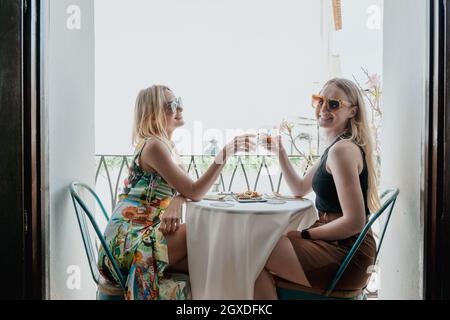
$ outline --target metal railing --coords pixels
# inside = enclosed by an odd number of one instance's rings
[[[262,181],[265,175],[268,182],[268,186],[270,190],[262,190],[265,192],[280,192],[283,181],[283,174],[277,170],[277,157],[268,155],[245,155],[243,156],[235,156],[230,159],[226,165],[212,191],[224,192],[249,190],[258,191]],[[117,200],[121,183],[128,175],[128,170],[131,164],[133,156],[128,155],[97,155],[97,165],[95,179],[96,186],[101,176],[106,179],[107,187],[111,201],[111,208],[114,210]],[[180,157],[187,168],[187,172],[195,179],[198,179],[201,175],[213,161],[215,157],[207,155],[185,155]],[[299,168],[299,174],[304,174],[308,168],[306,157],[298,155],[292,155],[288,157]],[[243,185],[235,186],[239,177]],[[313,156],[316,160],[319,156]]]
[[[227,163],[221,174],[218,182],[211,191],[224,192],[236,191],[241,192],[244,188],[247,190],[259,191],[258,188],[261,184],[262,176],[267,176],[269,185],[265,187],[265,192],[279,192],[283,182],[283,176],[281,172],[277,173],[271,172],[271,165],[277,162],[277,156],[262,154],[256,155],[238,155],[231,158]],[[290,145],[286,144],[290,160],[299,168],[299,174],[304,174],[308,168],[307,159],[314,160],[320,157],[316,155],[311,155],[314,153],[320,154],[320,136],[319,127],[315,119],[311,119],[303,117],[298,117],[290,124],[296,127],[291,127],[288,136]],[[122,178],[125,179],[133,157],[130,155],[96,155],[97,160],[95,180],[96,188],[98,185],[100,175],[104,174],[107,184],[106,188],[111,200],[111,208],[114,210],[121,184]],[[214,156],[210,155],[185,155],[181,157],[187,167],[187,171],[194,179],[198,179],[201,175],[214,160]],[[235,187],[235,181],[242,177],[243,178],[242,185]],[[296,142],[302,143],[302,140],[305,145],[301,146],[296,145]],[[253,180],[251,178],[252,173],[257,173]],[[307,153],[299,150],[309,150]],[[316,143],[316,150],[312,151]]]

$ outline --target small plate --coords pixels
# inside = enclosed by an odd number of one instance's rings
[[[271,199],[285,201],[302,201],[306,200],[302,197],[288,196],[284,196],[278,193],[275,193],[271,194],[265,194],[265,196],[267,199]]]
[[[225,200],[227,196],[225,195],[208,195],[204,196],[203,200],[212,201],[225,201]]]

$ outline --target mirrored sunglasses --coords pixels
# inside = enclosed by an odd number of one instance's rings
[[[168,107],[169,109],[172,113],[176,113],[177,109],[183,107],[183,103],[181,97],[179,97],[174,100],[168,103]]]

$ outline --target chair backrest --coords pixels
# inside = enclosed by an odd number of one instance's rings
[[[100,208],[106,220],[109,221],[109,217],[104,207],[97,194],[87,185],[77,182],[73,182],[70,186],[70,192],[80,229],[91,272],[94,280],[98,285],[100,277],[100,273],[97,265],[95,239],[92,239],[88,226],[88,222],[90,223],[112,265],[116,276],[119,281],[120,286],[125,290],[126,283],[121,273],[117,263],[113,256],[93,215],[86,203],[81,197],[79,191],[84,190],[93,197]]]
[[[375,263],[379,254],[384,237],[399,193],[399,189],[395,189],[393,190],[387,190],[383,192],[380,196],[380,198],[383,202],[381,208],[374,214],[372,216],[345,258],[333,279],[325,292],[325,296],[329,296],[334,290],[338,282],[342,276],[351,260],[353,258],[367,234],[372,226],[389,207],[388,215],[384,224],[381,230],[381,234],[377,249],[375,259]]]

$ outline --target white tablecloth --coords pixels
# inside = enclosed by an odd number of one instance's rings
[[[244,300],[253,299],[254,285],[256,279],[262,270],[275,245],[283,234],[291,230],[300,230],[310,227],[317,219],[317,213],[311,200],[300,200],[296,201],[288,201],[284,204],[253,203],[249,204],[235,203],[235,207],[227,208],[219,208],[211,206],[215,201],[205,201],[194,203],[188,203],[186,213],[188,258],[192,295],[194,300],[222,300],[235,299]]]

